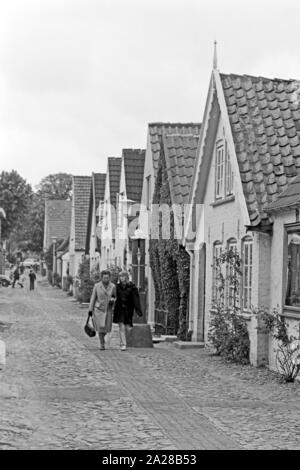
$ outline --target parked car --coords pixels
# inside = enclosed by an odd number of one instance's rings
[[[29,268],[35,266],[33,265],[38,265],[38,262],[33,258],[26,258],[22,263],[22,264],[25,268]]]
[[[12,283],[9,277],[5,275],[0,275],[0,285],[4,286],[2,287],[7,287],[11,285]]]

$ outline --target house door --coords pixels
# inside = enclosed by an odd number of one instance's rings
[[[205,313],[205,289],[206,267],[206,245],[207,244],[203,243],[199,251],[198,277],[198,308],[197,331],[197,341],[204,341],[204,335]]]
[[[143,315],[142,317],[138,317],[135,313],[133,319],[134,323],[146,323],[147,321],[146,293],[145,276],[145,239],[133,239],[132,242],[132,279],[139,291],[140,298]]]

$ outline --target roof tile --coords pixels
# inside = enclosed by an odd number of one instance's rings
[[[290,80],[272,79],[261,77],[230,75],[221,74],[222,84],[242,179],[249,215],[252,222],[259,223],[267,217],[264,208],[270,199],[276,199],[291,181],[300,169],[300,108],[294,97],[295,90],[299,89],[299,82]],[[253,201],[253,195],[256,195],[257,201]]]
[[[184,204],[188,202],[192,181],[198,146],[199,135],[187,134],[179,134],[175,135],[165,134],[163,136],[164,156],[165,154],[166,167],[170,184],[171,199],[173,204]]]
[[[45,204],[45,222],[44,226],[45,230],[44,244],[44,248],[47,249],[52,245],[51,237],[57,237],[57,239],[64,239],[68,237],[70,233],[71,215],[71,211],[72,205],[71,201],[63,200],[54,200],[46,199]]]
[[[73,193],[74,205],[75,227],[75,250],[85,250],[87,228],[88,222],[88,217],[90,194],[92,177],[88,176],[73,176]]]
[[[122,153],[122,157],[124,162],[126,189],[127,198],[140,204],[142,193],[142,189],[144,172],[145,156],[145,149],[123,149]]]

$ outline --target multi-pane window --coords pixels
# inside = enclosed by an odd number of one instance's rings
[[[212,284],[213,288],[212,297],[215,302],[219,300],[220,300],[220,295],[219,286],[220,282],[221,266],[219,259],[222,252],[222,246],[221,242],[215,242],[213,248],[213,282]]]
[[[243,241],[242,258],[242,274],[243,272],[242,279],[242,305],[244,310],[250,310],[252,301],[252,278],[253,256],[253,242],[250,237],[246,237]]]
[[[224,147],[223,142],[222,142],[217,145],[216,152],[216,198],[220,198],[224,197],[224,175],[225,171],[224,164]]]
[[[216,186],[215,193],[216,199],[223,198],[232,194],[233,192],[233,174],[232,170],[230,157],[228,149],[227,142],[221,140],[217,142],[216,149]]]
[[[300,307],[300,227],[288,232],[287,237],[287,257],[286,261],[287,273],[286,285],[285,300],[285,305],[290,306],[296,307]]]
[[[227,301],[229,307],[237,306],[238,298],[238,292],[239,276],[236,269],[236,262],[234,256],[233,256],[229,260],[227,264]],[[236,254],[237,252],[237,241],[234,239],[229,239],[227,246],[229,252],[232,252],[233,255]]]
[[[228,196],[232,194],[233,192],[233,174],[232,170],[230,157],[228,149],[227,142],[225,142],[225,195]]]

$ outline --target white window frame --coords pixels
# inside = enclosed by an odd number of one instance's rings
[[[284,294],[283,303],[285,308],[290,309],[292,308],[295,311],[300,309],[300,302],[288,302],[288,290],[290,290],[289,294],[290,294],[289,298],[299,298],[300,278],[300,255],[299,251],[300,239],[300,223],[288,225],[285,226],[285,241],[284,254],[285,258],[284,261],[285,279]],[[292,239],[294,239],[294,250],[293,257],[291,251],[289,255],[289,238],[292,245]]]
[[[243,311],[248,312],[251,310],[252,301],[252,297],[253,263],[253,240],[251,237],[247,237],[242,240],[242,307]]]
[[[233,195],[233,174],[230,156],[227,143],[225,140],[222,139],[217,141],[216,145],[215,176],[215,199],[222,199],[229,196]]]
[[[230,156],[228,149],[228,146],[226,140],[225,143],[225,196],[229,196],[233,194],[233,174]]]
[[[225,142],[221,141],[217,143],[216,148],[216,191],[215,193],[216,199],[220,199],[224,197],[224,187],[225,165],[225,158],[224,156],[225,152],[225,148],[224,143]]]

